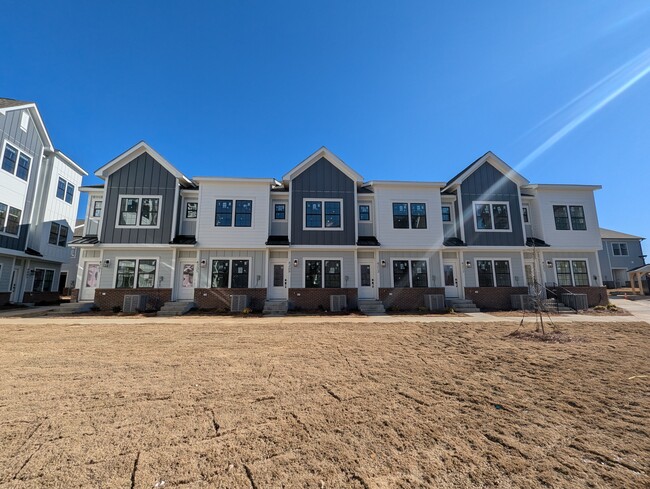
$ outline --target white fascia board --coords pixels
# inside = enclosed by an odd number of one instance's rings
[[[322,157],[324,157],[350,178],[358,183],[363,181],[363,177],[344,162],[328,149],[324,145],[319,149],[313,153],[283,176],[283,181],[289,181],[291,180],[308,168]]]
[[[258,178],[250,177],[252,178],[242,177],[224,177],[202,176],[194,177],[193,180],[199,183],[201,182],[212,183],[218,183],[222,182],[227,183],[247,183],[266,184],[271,185],[280,184],[273,178]]]
[[[46,156],[55,156],[75,171],[83,176],[87,176],[89,174],[70,158],[59,150],[55,149],[54,151],[45,151]]]
[[[104,191],[104,187],[99,188],[95,187],[83,186],[81,186],[77,188],[80,191],[85,192],[89,194],[94,193],[103,193]]]
[[[527,186],[530,182],[492,152],[489,151],[473,163],[464,171],[444,188],[443,191],[454,188],[461,185],[467,178],[486,162],[493,166],[505,176],[521,187]]]
[[[593,185],[571,184],[531,184],[529,185],[522,186],[522,189],[531,189],[535,190],[539,189],[542,190],[546,189],[551,190],[584,191],[593,191],[602,189],[602,185]]]
[[[27,104],[0,109],[0,114],[6,114],[7,112],[14,111],[28,110],[33,120],[40,135],[44,142],[44,149],[46,150],[53,151],[54,149],[51,139],[38,109],[35,103],[25,103]]]
[[[430,187],[441,188],[445,186],[447,182],[437,182],[415,181],[403,181],[381,180],[374,180],[363,184],[364,187],[387,186],[412,187]]]

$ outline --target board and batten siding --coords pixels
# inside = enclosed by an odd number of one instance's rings
[[[602,279],[597,260],[597,252],[593,251],[573,252],[549,251],[542,252],[543,272],[545,280],[545,284],[552,284],[557,283],[555,260],[586,260],[589,274],[589,282],[591,286],[599,286]],[[553,262],[553,267],[549,269],[546,264],[547,260]],[[595,275],[598,279],[594,279]]]
[[[323,156],[308,168],[290,181],[291,199],[291,245],[297,245],[338,246],[355,245],[356,232],[355,207],[356,183]],[[304,199],[342,199],[341,220],[344,229],[338,231],[328,230],[303,230]]]
[[[0,234],[0,250],[4,248],[23,251],[27,243],[30,219],[33,207],[44,144],[30,115],[30,119],[27,131],[20,130],[20,122],[23,110],[9,110],[4,115],[0,113],[0,151],[4,151],[5,142],[7,142],[30,157],[31,157],[30,172],[27,182],[0,169],[0,202],[22,210],[20,232],[17,237]],[[4,156],[0,153],[0,159]]]
[[[469,246],[521,246],[525,244],[524,232],[522,228],[521,205],[518,185],[504,175],[488,162],[486,162],[461,183],[461,195],[464,219],[465,242]],[[505,232],[475,231],[475,216],[474,201],[491,201],[508,202],[511,222],[511,232]]]
[[[99,288],[115,288],[116,280],[117,267],[119,259],[142,259],[157,260],[157,268],[155,282],[155,288],[172,288],[171,284],[173,264],[174,250],[159,248],[139,249],[103,249],[102,261],[110,260],[110,264],[108,267],[102,266],[100,272]],[[89,259],[86,261],[97,261],[94,259]],[[137,279],[137,267],[136,269],[136,281]]]
[[[461,273],[463,273],[463,287],[478,287],[478,283],[476,261],[478,259],[501,260],[509,260],[510,264],[511,284],[512,287],[519,287],[526,286],[524,267],[522,260],[521,253],[518,252],[506,253],[494,251],[477,251],[473,252],[467,251],[462,255],[465,262],[469,261],[472,267],[466,268],[465,263],[461,263]]]
[[[442,282],[441,275],[441,269],[440,252],[392,251],[381,251],[379,254],[379,260],[377,264],[380,279],[379,286],[383,288],[391,288],[393,285],[393,277],[392,260],[400,259],[413,260],[426,260],[428,269],[428,281],[429,287],[440,287]],[[385,267],[380,264],[385,261],[386,265]]]
[[[600,264],[603,269],[604,275],[608,275],[608,279],[604,277],[605,280],[611,280],[611,268],[623,268],[627,270],[645,265],[645,263],[642,257],[643,252],[640,240],[626,239],[602,239],[603,249],[598,252]],[[627,245],[628,255],[614,255],[612,247],[612,243],[624,243]],[[610,268],[609,272],[606,268]]]
[[[289,280],[290,288],[304,288],[304,261],[311,259],[317,260],[322,259],[339,259],[342,261],[341,266],[341,288],[351,288],[356,287],[355,251],[344,251],[333,249],[326,251],[292,250],[289,269]],[[297,260],[297,266],[293,266],[293,260]],[[347,283],[345,279],[347,276]]]
[[[258,249],[243,249],[239,250],[199,250],[199,264],[205,259],[205,266],[197,268],[198,272],[197,288],[210,288],[211,280],[212,260],[223,258],[249,258],[251,261],[249,265],[249,283],[251,288],[261,288],[266,287],[266,252]]]
[[[104,204],[104,212],[101,237],[103,243],[140,244],[168,244],[171,240],[175,198],[179,188],[178,182],[174,175],[166,169],[147,153],[143,153],[132,161],[120,168],[109,176],[106,183],[106,198]],[[116,226],[120,203],[120,195],[161,195],[162,199],[158,218],[160,227],[151,229],[143,228],[121,228]]]

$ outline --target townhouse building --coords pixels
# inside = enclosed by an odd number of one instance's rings
[[[646,238],[609,229],[601,228],[600,233],[602,241],[602,249],[599,253],[599,257],[604,285],[609,288],[630,287],[630,282],[628,272],[642,267],[646,264],[641,242]]]
[[[79,250],[78,296],[81,301],[93,301],[103,309],[122,306],[125,296],[146,296],[147,308],[160,308],[166,303],[186,301],[205,309],[241,308],[244,304],[259,310],[363,308],[393,308],[403,310],[438,308],[455,301],[465,301],[486,309],[510,308],[512,295],[526,294],[531,286],[586,293],[591,306],[606,301],[598,259],[601,242],[593,194],[600,186],[532,184],[492,153],[486,153],[449,181],[421,182],[367,180],[326,148],[321,148],[279,178],[186,177],[145,142],[139,143],[95,172],[105,183],[80,189],[89,194],[84,236],[72,242]]]
[[[0,97],[0,306],[10,302],[21,303],[55,302],[59,299],[60,272],[62,264],[68,262],[70,251],[67,244],[72,238],[79,200],[79,187],[86,172],[62,152],[54,148],[36,104]]]

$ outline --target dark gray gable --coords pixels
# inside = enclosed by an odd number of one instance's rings
[[[168,244],[171,239],[175,197],[179,190],[176,178],[151,156],[146,152],[107,176],[105,212],[102,226],[101,241],[105,243],[144,244]],[[162,200],[159,218],[160,225],[157,229],[136,228],[122,228],[116,227],[117,214],[119,210],[119,195],[162,195]]]
[[[292,204],[291,235],[291,243],[297,245],[355,245],[355,213],[354,204],[356,183],[324,157],[322,157],[293,179],[290,184]],[[303,230],[303,202],[304,198],[338,198],[343,199],[342,215],[343,231]]]
[[[517,184],[503,174],[488,162],[485,162],[463,181],[461,185],[461,196],[465,219],[464,225],[465,233],[465,241],[467,245],[484,246],[523,246],[525,241],[522,227],[520,197]],[[504,201],[509,203],[512,232],[475,232],[473,201]]]

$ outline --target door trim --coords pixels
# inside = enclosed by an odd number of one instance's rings
[[[359,300],[378,300],[378,271],[377,264],[375,259],[365,258],[363,259],[357,259],[357,278],[357,292]],[[361,297],[360,293],[361,291],[361,265],[370,265],[371,287],[373,291],[372,297]]]

